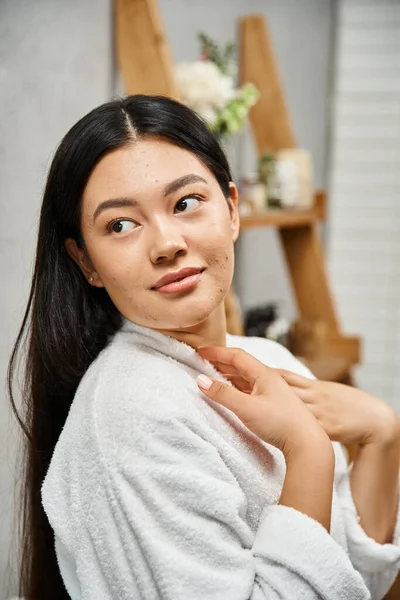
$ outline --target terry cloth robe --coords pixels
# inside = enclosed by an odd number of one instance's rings
[[[42,502],[54,532],[59,567],[67,590],[73,600],[348,600],[381,599],[394,581],[400,565],[399,524],[392,544],[380,545],[368,537],[359,525],[349,486],[349,473],[342,447],[334,443],[336,458],[335,490],[333,498],[331,534],[311,518],[291,508],[278,505],[285,475],[285,461],[282,453],[253,434],[231,411],[207,398],[197,388],[196,377],[201,373],[225,381],[223,376],[189,346],[153,330],[126,321],[89,368],[79,386],[42,487]],[[227,345],[244,349],[267,365],[312,376],[284,347],[265,339],[227,336]]]

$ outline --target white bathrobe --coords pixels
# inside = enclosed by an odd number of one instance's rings
[[[42,488],[42,501],[55,535],[55,543],[60,571],[72,600],[312,600],[317,599],[342,600],[381,599],[390,587],[400,566],[399,524],[392,544],[380,545],[367,536],[359,524],[350,491],[348,470],[342,448],[335,443],[336,477],[330,536],[319,523],[291,508],[278,505],[285,474],[285,463],[282,453],[250,432],[233,413],[202,395],[196,384],[196,376],[201,373],[223,380],[222,376],[188,345],[127,321],[83,376],[56,448]],[[312,376],[284,347],[264,339],[227,336],[227,346],[241,347],[268,365]]]

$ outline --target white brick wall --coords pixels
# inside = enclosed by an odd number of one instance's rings
[[[342,322],[346,333],[360,333],[364,341],[363,364],[355,370],[358,385],[388,400],[400,412],[400,0],[340,0],[338,4],[338,22],[335,73],[333,136],[331,168],[328,246],[328,261],[333,288]]]

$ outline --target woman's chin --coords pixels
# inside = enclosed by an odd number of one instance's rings
[[[200,313],[193,313],[186,315],[185,314],[179,315],[179,319],[174,319],[169,322],[164,329],[180,331],[185,330],[189,331],[201,326],[209,317],[212,311],[203,311]]]
[[[158,299],[157,303],[148,302],[147,310],[133,315],[130,319],[138,324],[152,329],[164,331],[192,331],[202,327],[210,318],[216,327],[224,318],[225,311],[224,304],[224,286],[218,286],[217,294],[214,288],[210,294],[207,290],[196,289],[191,293],[179,296],[167,296],[163,302]]]
[[[216,311],[220,310],[224,311],[223,299],[217,304],[209,298],[202,301],[190,302],[185,306],[181,305],[179,311],[177,311],[167,319],[160,318],[157,325],[161,324],[161,329],[173,331],[173,330],[180,331],[185,330],[190,331],[202,326]],[[222,301],[222,307],[220,306]]]

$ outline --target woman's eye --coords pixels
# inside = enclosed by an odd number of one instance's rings
[[[176,204],[174,212],[176,213],[187,212],[197,207],[200,202],[200,200],[195,197],[188,197],[182,199]]]
[[[135,225],[132,221],[126,220],[117,220],[119,221],[114,221],[110,226],[110,230],[115,233],[125,233],[131,230],[135,227]]]

